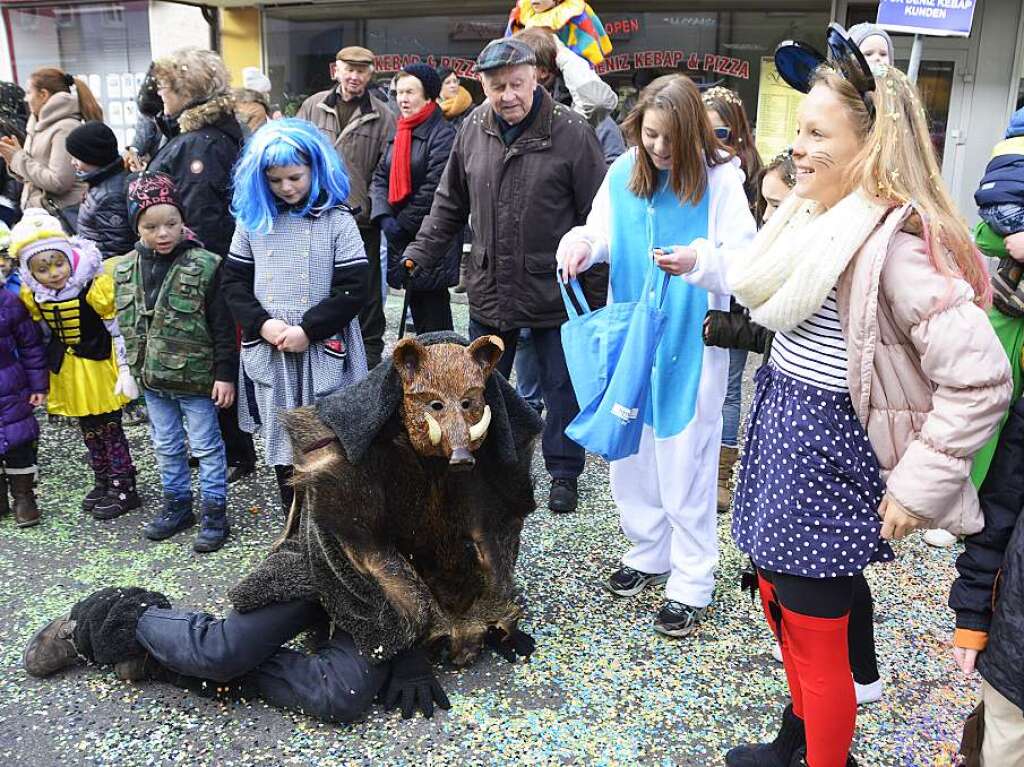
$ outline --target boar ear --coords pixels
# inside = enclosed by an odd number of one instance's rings
[[[486,378],[491,374],[504,351],[504,344],[501,338],[495,335],[489,335],[477,338],[467,347],[467,351],[476,364],[481,368]]]
[[[393,352],[393,362],[401,377],[408,383],[414,379],[420,370],[426,354],[426,348],[413,338],[404,338],[398,342]]]

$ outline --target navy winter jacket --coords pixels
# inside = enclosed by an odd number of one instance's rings
[[[95,243],[104,259],[129,253],[135,245],[136,235],[132,228],[127,209],[127,190],[129,174],[124,168],[122,160],[118,158],[114,163],[87,175],[83,179],[90,187],[80,207],[77,225],[78,235]]]

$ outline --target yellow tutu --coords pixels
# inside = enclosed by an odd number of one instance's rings
[[[74,417],[102,414],[118,410],[130,401],[126,397],[113,394],[119,372],[113,355],[106,360],[90,360],[75,356],[69,348],[65,354],[59,375],[50,373],[50,390],[47,402],[47,411],[52,414]]]

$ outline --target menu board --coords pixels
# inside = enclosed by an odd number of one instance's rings
[[[779,76],[772,57],[761,57],[756,128],[756,147],[763,160],[767,162],[792,144],[796,134],[797,111],[805,95],[790,87]]]

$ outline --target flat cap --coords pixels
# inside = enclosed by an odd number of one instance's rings
[[[511,38],[501,38],[489,42],[478,56],[476,63],[476,71],[481,72],[493,70],[504,67],[523,65],[536,65],[536,57],[532,48],[522,41]]]
[[[336,56],[336,60],[352,64],[363,65],[371,65],[375,62],[373,52],[361,46],[349,46],[340,50]]]

